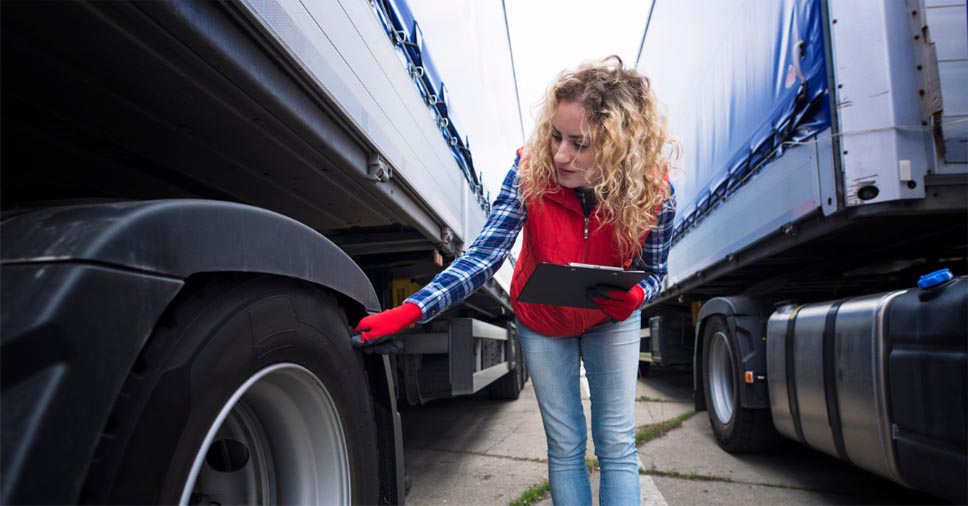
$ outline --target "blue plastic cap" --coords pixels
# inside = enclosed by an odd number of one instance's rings
[[[923,289],[931,288],[951,280],[954,276],[950,269],[946,268],[921,276],[918,282],[918,286]]]

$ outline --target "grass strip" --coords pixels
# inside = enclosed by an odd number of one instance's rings
[[[680,426],[683,422],[696,414],[696,411],[690,411],[674,418],[659,423],[646,425],[636,432],[635,437],[636,446],[639,446],[664,435],[670,431]]]
[[[654,402],[667,403],[676,402],[671,400],[647,396],[640,396],[636,398],[636,402]]]
[[[733,479],[729,477],[719,476],[705,475],[694,472],[684,473],[677,471],[662,471],[653,469],[653,470],[644,471],[642,474],[654,476],[666,477],[690,480],[695,481],[710,481],[734,483]]]
[[[686,420],[695,415],[695,411],[690,411],[674,418],[660,423],[643,426],[635,435],[636,447],[657,438],[680,426]],[[546,497],[550,490],[550,483],[546,481],[540,484],[531,486],[517,499],[510,502],[510,506],[528,506]],[[698,480],[705,478],[709,481],[732,481],[727,478],[705,477],[696,473],[685,474],[674,471],[670,472],[650,471],[645,474],[675,477]],[[599,469],[600,465],[597,459],[585,457],[586,467],[591,471]]]
[[[493,454],[485,452],[458,450],[438,448],[428,447],[415,447],[405,447],[405,450],[414,450],[427,451],[456,454],[461,455],[471,455],[509,460],[524,462],[547,463],[547,459],[535,457],[521,457],[506,455]]]
[[[700,474],[694,471],[687,473],[683,473],[675,470],[669,471],[663,471],[656,469],[652,469],[639,472],[641,474],[653,476],[665,477],[695,481],[719,482],[758,486],[780,489],[827,493],[835,494],[844,492],[833,490],[824,490],[779,483],[759,482],[740,480],[734,480],[732,477]]]
[[[515,500],[510,503],[511,506],[530,506],[534,502],[542,499],[550,490],[550,485],[548,481],[541,484],[532,486],[522,494],[520,498]],[[600,469],[599,461],[595,458],[585,457],[586,468],[591,472]]]
[[[540,484],[532,486],[528,489],[517,499],[510,502],[510,506],[529,506],[534,502],[536,502],[544,498],[550,492],[550,485],[548,481],[546,481]]]

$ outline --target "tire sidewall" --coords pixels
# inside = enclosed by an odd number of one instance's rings
[[[732,398],[733,409],[730,418],[727,423],[722,423],[715,412],[715,406],[712,399],[712,391],[710,377],[710,346],[713,336],[718,332],[722,332],[726,337],[729,347],[729,354],[732,365],[734,376],[738,374],[738,361],[736,355],[736,345],[734,336],[730,333],[724,319],[718,316],[713,318],[705,325],[703,340],[703,367],[704,391],[706,406],[713,431],[720,444],[729,445],[733,439],[736,422],[740,411],[739,394],[739,386],[736,382]],[[738,378],[734,377],[734,381]]]

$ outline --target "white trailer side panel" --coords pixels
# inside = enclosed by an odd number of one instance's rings
[[[244,4],[264,27],[270,31],[302,69],[341,111],[370,146],[387,160],[393,169],[393,176],[388,184],[405,186],[419,195],[428,209],[439,218],[442,226],[451,229],[458,240],[467,242],[475,236],[485,217],[477,202],[464,202],[473,194],[438,129],[431,112],[425,105],[368,3],[355,0],[330,0],[323,2],[301,2],[297,0],[244,0]]]

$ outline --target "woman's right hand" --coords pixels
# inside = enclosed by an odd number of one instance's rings
[[[361,332],[361,341],[363,345],[372,344],[368,342],[390,334],[394,334],[418,321],[422,315],[420,308],[414,304],[406,302],[400,306],[363,318],[355,328],[356,332]]]

